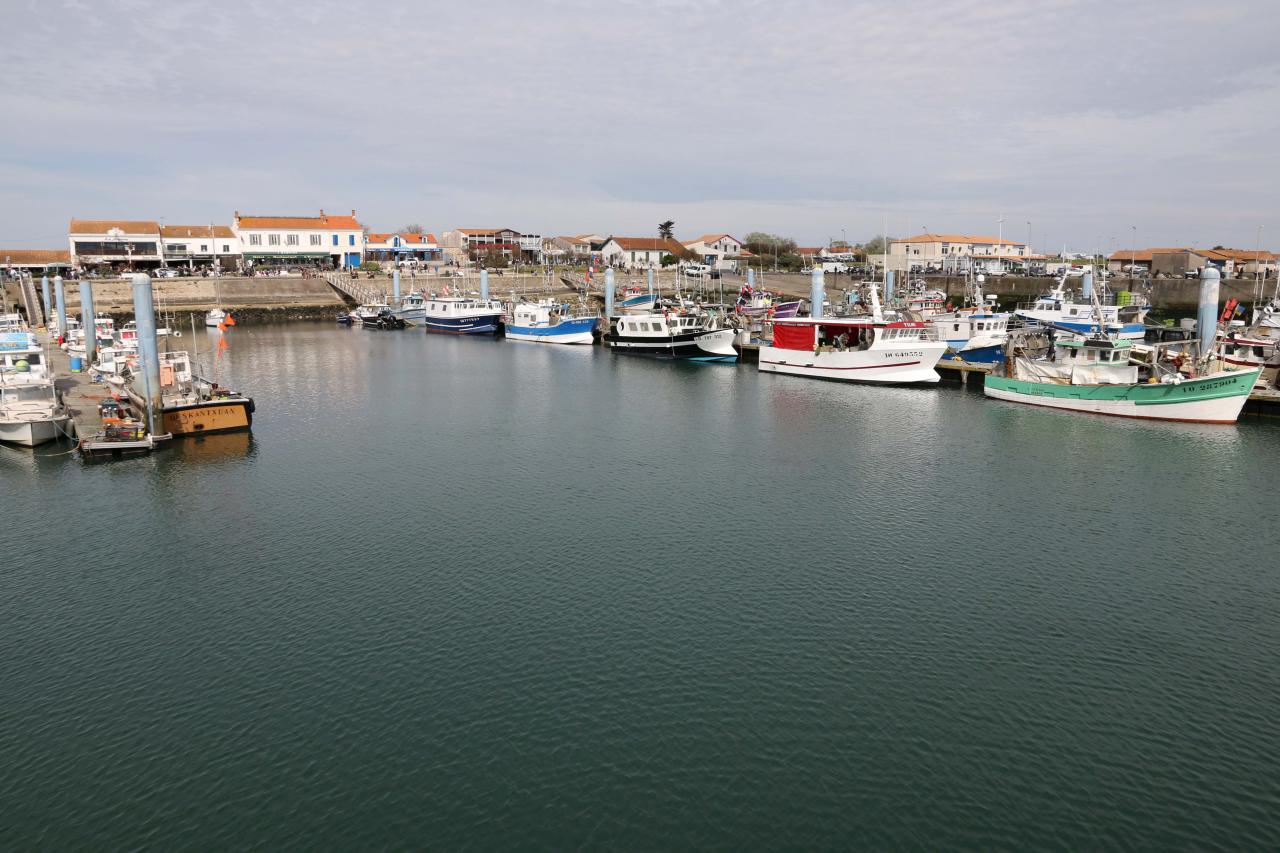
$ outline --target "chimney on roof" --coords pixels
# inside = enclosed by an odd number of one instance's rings
[[[237,209],[234,213],[234,218],[237,220],[241,217],[238,210]]]
[[[321,218],[325,218],[325,213],[323,209],[320,209],[319,214]]]
[[[356,211],[357,210],[353,209],[351,211],[351,216],[354,218],[356,215]]]

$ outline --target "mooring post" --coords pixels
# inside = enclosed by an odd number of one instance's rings
[[[85,369],[87,372],[93,363],[96,351],[96,329],[94,315],[92,292],[92,285],[86,280],[82,280],[80,284],[81,313],[82,317],[82,327],[85,331]]]
[[[605,277],[605,317],[613,317],[615,282],[615,276],[614,269],[610,267],[606,270]]]
[[[1093,292],[1093,278],[1092,269],[1085,271],[1082,277],[1081,292],[1084,300],[1090,300]]]
[[[58,320],[58,327],[59,335],[63,340],[67,339],[68,333],[68,329],[66,311],[66,305],[63,280],[61,276],[57,275],[54,279],[55,296]]]
[[[810,314],[812,318],[819,319],[823,317],[823,303],[825,298],[824,277],[824,271],[819,267],[814,267],[811,274],[811,309]]]
[[[49,325],[52,318],[50,297],[49,280],[46,273],[41,280],[42,294],[45,323],[46,327]]]
[[[894,291],[895,277],[895,272],[892,270],[887,270],[885,275],[884,302],[886,308],[891,306]]]
[[[1218,269],[1211,265],[1207,265],[1201,269],[1197,322],[1197,333],[1200,344],[1200,356],[1206,359],[1212,352],[1216,342],[1220,277]]]
[[[654,270],[652,266],[650,266],[647,271],[647,284],[648,294],[652,296],[654,289]]]
[[[399,306],[401,295],[401,274],[399,269],[393,271],[393,295],[394,305]]]
[[[140,367],[146,406],[149,432],[155,437],[162,427],[160,374],[151,278],[146,274],[135,274],[132,278],[132,289],[135,321],[137,329]]]
[[[480,275],[481,299],[485,301],[489,300],[489,286],[488,269],[482,269]]]

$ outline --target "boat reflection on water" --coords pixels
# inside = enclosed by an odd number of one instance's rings
[[[256,454],[257,448],[251,432],[232,432],[176,437],[164,444],[164,454],[186,462],[207,463],[218,463],[245,460]]]

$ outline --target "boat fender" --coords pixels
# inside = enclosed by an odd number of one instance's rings
[[[172,337],[178,338],[182,338],[182,332],[179,330],[175,330],[171,333]]]
[[[257,410],[253,399],[249,397],[247,400],[246,409],[249,414],[252,414]]]

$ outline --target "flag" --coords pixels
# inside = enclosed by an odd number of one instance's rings
[[[228,314],[225,318],[225,325],[232,327],[236,325],[234,318]]]

